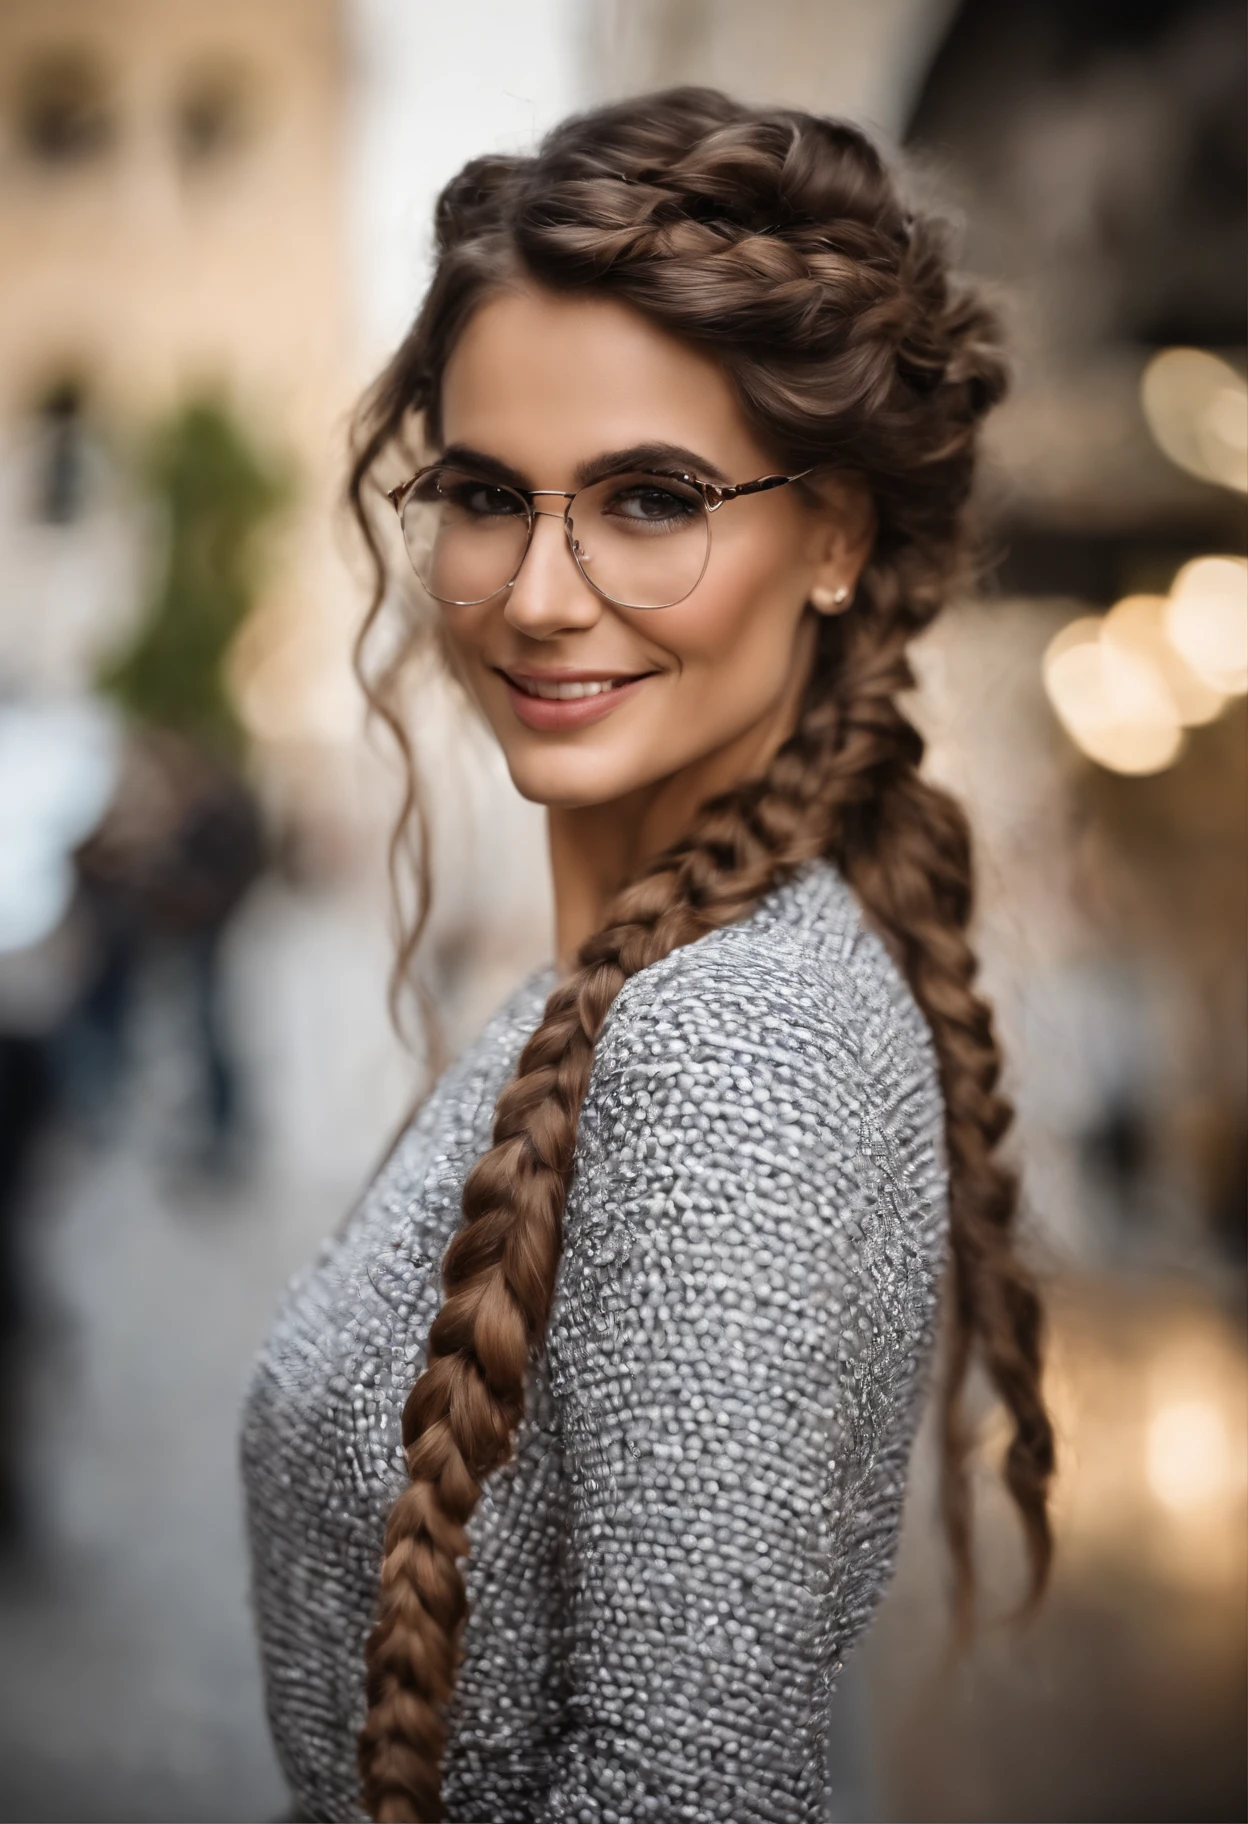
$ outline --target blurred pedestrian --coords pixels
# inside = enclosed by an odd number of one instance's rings
[[[222,943],[232,915],[266,863],[266,838],[256,797],[241,774],[224,759],[172,730],[135,725],[128,731],[117,790],[101,822],[75,852],[78,874],[96,937],[97,968],[76,1013],[77,1088],[97,1126],[109,1116],[124,1076],[127,1038],[139,969],[159,957],[182,975],[190,1017],[188,1027],[198,1072],[201,1135],[192,1152],[202,1166],[213,1170],[235,1163],[245,1135],[239,1080],[223,999]]]
[[[222,399],[204,394],[182,402],[151,432],[140,473],[163,539],[153,588],[135,635],[100,671],[100,685],[126,712],[128,731],[117,790],[102,822],[76,853],[77,872],[96,938],[97,968],[73,1020],[70,1070],[78,1105],[98,1133],[108,1133],[125,1075],[126,1049],[140,977],[161,960],[182,980],[199,1083],[200,1135],[189,1151],[196,1163],[210,1170],[240,1164],[246,1135],[238,1066],[227,1025],[221,949],[230,918],[267,860],[262,816],[246,775],[246,740],[225,675],[228,651],[256,602],[259,534],[289,496],[286,479],[266,466]]]
[[[99,816],[116,780],[120,742],[117,719],[99,699],[10,693],[0,696],[0,1536],[19,1536],[25,1511],[20,1482],[19,1432],[28,1305],[21,1227],[39,1142],[56,1108],[58,1037],[91,969],[91,934],[76,897],[72,849]]]

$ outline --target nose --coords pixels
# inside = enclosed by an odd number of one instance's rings
[[[604,604],[583,578],[570,550],[563,512],[537,508],[530,544],[515,582],[506,595],[503,612],[509,623],[532,638],[550,638],[568,630],[581,630],[592,626],[600,617]]]

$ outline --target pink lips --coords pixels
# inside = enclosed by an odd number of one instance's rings
[[[540,731],[557,731],[578,728],[601,720],[624,702],[632,698],[653,673],[614,683],[610,689],[592,696],[562,700],[531,695],[519,688],[506,673],[501,673],[507,685],[510,704],[518,719],[527,726]],[[567,671],[543,674],[552,681],[573,682],[604,681],[601,673]],[[517,673],[522,680],[530,674]]]

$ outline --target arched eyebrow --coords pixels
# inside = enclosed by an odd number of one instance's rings
[[[595,481],[633,470],[659,471],[676,470],[701,479],[723,484],[729,479],[725,472],[700,454],[685,447],[663,442],[651,442],[616,451],[604,452],[592,459],[577,465],[576,476],[577,486],[585,486]]]
[[[452,444],[445,449],[438,460],[445,465],[463,468],[484,479],[497,481],[523,491],[531,485],[522,472],[498,458],[464,444]]]
[[[655,471],[675,470],[721,484],[729,480],[724,471],[704,457],[686,447],[664,442],[652,442],[603,453],[578,463],[574,472],[574,484],[579,488],[610,476],[637,470]],[[538,486],[521,471],[497,457],[463,444],[452,444],[443,451],[440,460],[445,464],[465,468],[485,479],[491,479],[525,492]]]

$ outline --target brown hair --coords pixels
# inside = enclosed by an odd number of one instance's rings
[[[942,1507],[955,1570],[954,1617],[964,1639],[973,1610],[967,1449],[960,1395],[976,1345],[1013,1424],[1003,1472],[1025,1528],[1031,1583],[1020,1617],[1035,1612],[1053,1556],[1047,1504],[1055,1444],[1041,1389],[1043,1308],[1014,1245],[1018,1177],[994,1153],[1014,1114],[998,1087],[1001,1065],[990,1005],[974,989],[972,853],[967,820],[957,802],[918,774],[925,743],[896,701],[915,682],[905,647],[936,615],[966,550],[965,520],[979,419],[1005,388],[993,317],[976,295],[952,283],[940,228],[906,210],[874,147],[853,127],[797,111],[748,109],[709,89],[678,89],[601,109],[561,124],[532,157],[482,157],[465,166],[437,203],[437,269],[417,322],[363,405],[349,495],[376,565],[376,593],[356,651],[362,680],[406,756],[407,795],[390,858],[415,857],[417,903],[396,963],[392,994],[407,973],[430,900],[420,786],[396,693],[402,650],[370,681],[361,656],[386,594],[382,548],[364,496],[372,470],[415,412],[437,446],[440,375],[458,332],[485,295],[518,276],[553,290],[605,292],[719,359],[749,420],[789,470],[825,464],[863,476],[873,497],[879,530],[850,611],[820,619],[817,655],[796,730],[762,775],[704,804],[686,835],[624,888],[550,1000],[496,1106],[492,1147],[466,1177],[462,1222],[443,1256],[444,1298],[401,1423],[410,1481],[387,1519],[378,1617],[367,1646],[368,1713],[358,1749],[365,1805],[376,1820],[441,1818],[440,1764],[467,1600],[459,1562],[484,1478],[511,1456],[531,1352],[542,1347],[561,1252],[561,1226],[596,1040],[623,982],[678,947],[743,916],[804,860],[834,859],[908,981],[933,1034],[945,1106],[950,1183],[951,1301],[942,1413]]]

